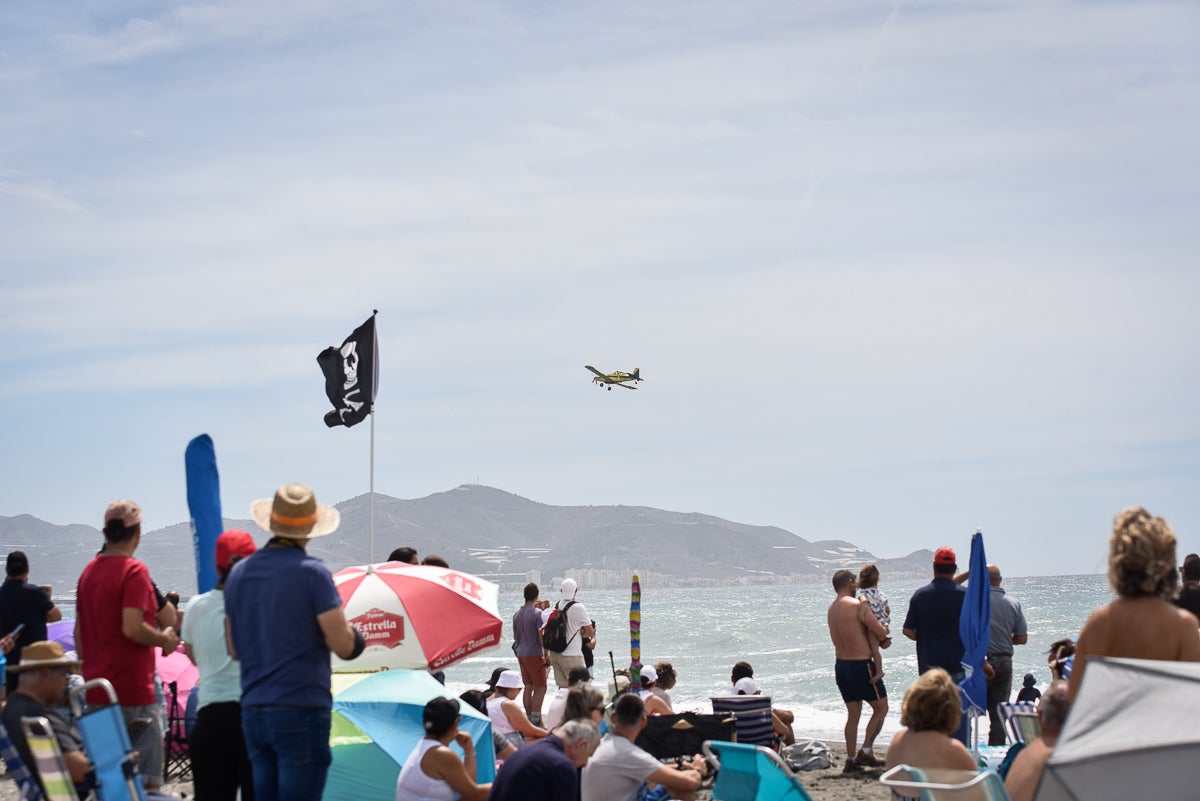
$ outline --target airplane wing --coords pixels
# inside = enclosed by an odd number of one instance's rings
[[[638,387],[624,383],[612,382],[617,386],[627,389],[636,391]]]
[[[597,376],[603,379],[607,379],[606,375],[602,373],[592,366],[588,365],[585,365],[585,369],[589,370]]]

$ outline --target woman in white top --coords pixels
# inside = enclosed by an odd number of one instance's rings
[[[662,698],[668,706],[672,706],[672,701],[669,692],[676,684],[677,676],[672,664],[668,661],[660,661],[653,666],[657,674],[657,681],[652,690],[655,694]]]
[[[642,689],[640,695],[643,702],[647,716],[654,715],[669,715],[674,714],[670,705],[659,695],[655,692],[658,676],[655,668],[647,665],[641,668]]]
[[[519,748],[524,744],[525,739],[539,739],[547,736],[548,731],[531,723],[522,706],[514,700],[523,688],[523,680],[518,672],[506,669],[498,678],[494,693],[487,701],[487,712],[495,730]]]
[[[548,730],[552,730],[558,727],[564,720],[564,709],[567,702],[568,694],[572,688],[590,683],[590,675],[585,667],[576,667],[571,669],[568,675],[569,687],[560,688],[551,700],[548,710],[543,717],[542,724]]]
[[[486,801],[491,789],[491,784],[476,784],[476,755],[474,745],[469,735],[458,730],[460,704],[457,699],[436,697],[424,706],[423,719],[426,735],[413,750],[402,768],[397,782],[396,801],[453,801],[458,794],[465,801]],[[449,748],[450,742],[457,742],[464,752],[465,761]]]

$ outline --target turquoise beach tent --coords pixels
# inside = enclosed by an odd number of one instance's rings
[[[987,685],[983,667],[989,644],[990,634],[990,583],[982,532],[976,531],[972,538],[969,566],[970,575],[960,616],[959,632],[964,648],[962,666],[965,676],[960,684],[964,716],[975,714],[987,715]]]
[[[393,798],[399,770],[424,733],[422,714],[425,703],[437,696],[454,697],[425,670],[387,670],[360,677],[355,674],[335,674],[334,719],[331,740],[333,759],[323,797],[324,801],[359,801],[365,798]],[[460,730],[469,734],[477,747],[477,783],[492,782],[496,773],[490,719],[462,702]]]

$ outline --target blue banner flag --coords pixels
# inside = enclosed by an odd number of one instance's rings
[[[217,583],[216,566],[216,542],[223,530],[223,523],[219,490],[219,481],[213,441],[206,433],[191,439],[185,451],[185,462],[188,506],[192,524],[197,573],[197,592],[202,593],[214,589]]]

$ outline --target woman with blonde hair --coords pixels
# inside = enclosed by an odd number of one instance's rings
[[[943,769],[973,771],[977,769],[976,761],[964,744],[952,736],[960,725],[962,712],[959,688],[943,668],[931,668],[921,675],[907,690],[902,703],[901,724],[906,727],[895,735],[887,752],[886,768],[902,765],[926,769]],[[893,799],[908,799],[893,789]]]
[[[605,701],[603,693],[590,684],[581,684],[571,688],[568,692],[560,725],[571,720],[590,720],[598,726],[604,718],[605,708]]]
[[[1070,693],[1073,700],[1082,682],[1088,658],[1094,656],[1125,657],[1177,661],[1200,661],[1200,635],[1194,615],[1170,603],[1178,578],[1176,571],[1176,536],[1164,519],[1151,516],[1143,507],[1128,507],[1115,516],[1110,543],[1108,578],[1118,598],[1092,613],[1077,641],[1074,662],[1070,675]]]

